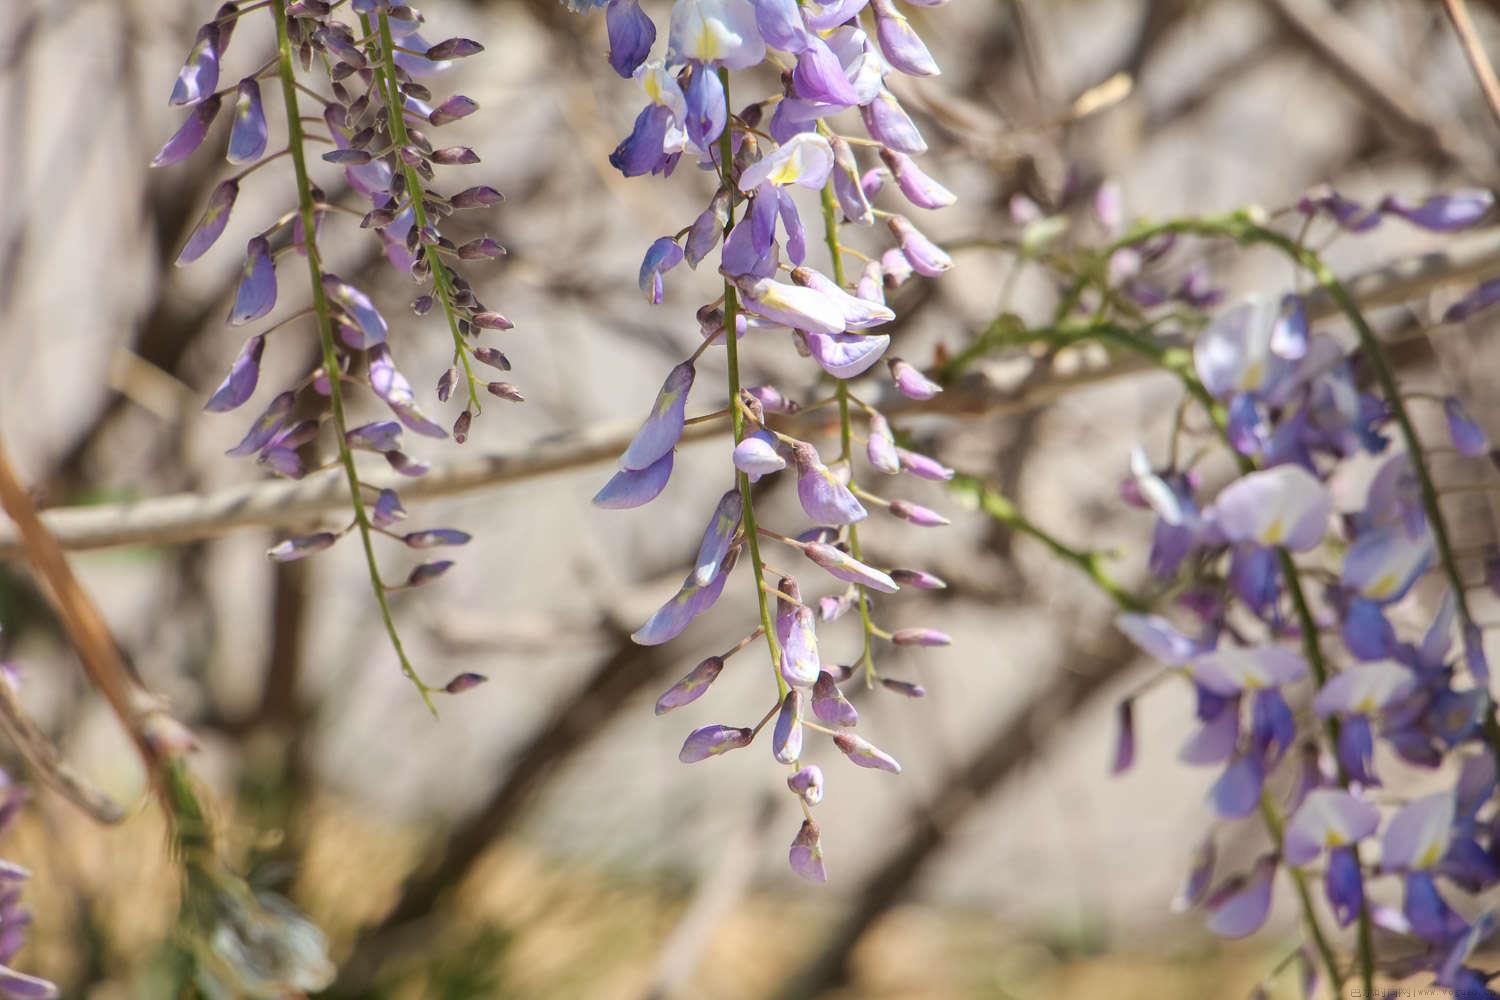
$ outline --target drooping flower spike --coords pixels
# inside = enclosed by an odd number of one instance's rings
[[[434,148],[431,130],[474,113],[479,105],[462,94],[433,100],[429,87],[416,83],[483,49],[472,39],[454,37],[429,45],[418,33],[422,18],[382,0],[365,0],[349,5],[277,1],[267,4],[226,3],[200,28],[171,94],[171,103],[188,107],[187,117],[152,161],[160,169],[180,162],[208,143],[221,109],[231,106],[227,145],[217,150],[242,169],[215,186],[200,219],[176,257],[181,265],[214,252],[253,173],[288,153],[298,197],[296,208],[248,241],[229,323],[251,324],[275,313],[288,251],[305,259],[321,356],[318,367],[272,401],[230,454],[250,458],[279,475],[296,478],[319,466],[315,444],[332,439],[348,485],[356,529],[366,547],[404,512],[394,492],[368,504],[353,450],[377,451],[398,474],[419,476],[427,466],[403,450],[392,424],[352,429],[345,425],[345,394],[362,381],[411,432],[435,438],[448,436],[444,427],[426,416],[411,384],[396,366],[388,345],[393,331],[361,279],[351,280],[327,271],[317,245],[331,207],[308,173],[309,135],[303,120],[320,118],[331,147],[321,158],[340,167],[359,204],[340,206],[374,231],[392,265],[420,285],[413,307],[418,316],[439,308],[445,341],[453,348],[453,373],[438,380],[439,401],[446,401],[460,377],[465,384],[464,407],[453,422],[454,436],[463,441],[480,409],[481,389],[515,400],[521,395],[505,382],[485,385],[473,376],[472,361],[505,357],[477,340],[488,331],[510,328],[509,320],[482,304],[456,263],[498,256],[504,249],[485,236],[459,246],[441,233],[442,219],[454,211],[496,204],[500,194],[484,184],[467,186],[446,197],[435,188],[439,169],[479,162],[473,150],[457,146]],[[257,390],[264,352],[284,353],[293,315],[252,336],[204,408],[219,413],[247,404]],[[232,80],[228,41],[242,17],[260,15],[274,23],[279,48],[272,73],[254,73],[220,89],[221,79]],[[447,560],[421,564],[408,571],[405,584],[387,586],[371,555],[371,583],[383,604],[387,591],[426,585],[446,571]],[[346,532],[322,531],[287,540],[270,549],[272,559],[301,558],[336,542]],[[289,113],[284,146],[272,140],[265,109],[267,86],[276,90]],[[400,535],[409,547],[453,543],[462,533],[437,530]],[[393,647],[425,698],[437,689],[420,681],[392,634]],[[334,96],[311,114],[304,95],[319,89]],[[325,76],[322,87],[306,87],[298,71]],[[300,420],[287,425],[294,408]]]
[[[946,483],[955,473],[933,457],[900,446],[890,420],[851,392],[852,380],[888,376],[907,398],[930,400],[943,386],[911,362],[894,358],[880,371],[893,337],[881,329],[896,317],[884,293],[911,273],[934,276],[953,266],[949,256],[905,215],[874,209],[889,177],[890,196],[923,211],[947,206],[956,196],[912,158],[927,148],[915,122],[885,83],[891,74],[936,76],[938,66],[902,9],[895,2],[802,4],[787,0],[674,0],[664,26],[634,0],[609,0],[605,15],[611,69],[637,86],[645,104],[608,159],[625,177],[672,176],[684,157],[717,177],[717,187],[695,218],[645,248],[636,281],[651,303],[671,309],[670,271],[682,263],[700,270],[717,246],[725,296],[696,311],[704,341],[693,357],[674,368],[612,477],[594,497],[600,507],[634,507],[650,502],[669,486],[674,451],[689,420],[724,419],[693,378],[702,351],[724,349],[730,374],[720,403],[735,434],[726,469],[735,478],[698,536],[693,568],[682,586],[634,637],[640,642],[663,643],[687,631],[696,615],[717,598],[736,563],[744,563],[768,628],[763,640],[777,679],[771,740],[775,760],[799,768],[789,786],[807,809],[822,800],[823,772],[801,766],[802,749],[829,727],[842,731],[859,719],[838,685],[856,675],[898,696],[919,697],[921,686],[880,676],[874,657],[878,644],[936,647],[951,641],[935,628],[879,628],[869,595],[944,586],[922,569],[889,570],[864,557],[858,532],[873,508],[925,529],[949,523],[937,509],[904,497],[888,500],[860,486],[864,457],[874,472]],[[815,364],[806,380],[837,379],[832,397],[805,402],[838,406],[837,443],[806,440],[790,422],[801,401],[783,387],[740,385],[741,357],[782,335]],[[791,480],[811,530],[771,531],[755,514],[750,486]],[[830,668],[821,660],[819,633],[857,607],[866,642],[858,669]],[[841,225],[873,226],[883,216],[892,246],[858,273],[846,275]],[[703,729],[690,738],[683,759],[701,760],[755,738],[758,728]],[[659,713],[701,697],[725,664],[710,657],[660,698]],[[809,819],[791,849],[789,864],[806,878],[824,880],[820,831]],[[813,565],[801,582],[786,576],[772,585],[762,546],[789,545]],[[896,772],[894,759],[861,738],[841,732],[834,743],[855,765]],[[812,235],[794,192],[800,189],[824,192],[821,239]],[[687,416],[690,388],[707,401],[702,419]],[[864,123],[866,136],[841,135],[834,122]],[[832,595],[803,597],[803,585],[837,586]],[[752,90],[757,79],[780,79],[777,90]],[[653,60],[653,42],[665,33],[665,55]],[[767,77],[745,72],[764,65],[783,70]],[[834,248],[827,263],[814,260],[823,244]],[[855,454],[855,435],[869,444]]]

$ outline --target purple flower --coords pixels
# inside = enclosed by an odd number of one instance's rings
[[[666,379],[646,420],[620,460],[621,468],[627,470],[643,470],[652,466],[670,453],[680,438],[684,427],[686,401],[694,379],[694,368],[690,362],[685,362],[673,368]]]
[[[277,301],[277,287],[274,258],[271,254],[269,243],[263,236],[257,236],[247,243],[246,256],[234,303],[228,318],[230,325],[239,325],[261,318],[271,311]]]
[[[1172,901],[1171,908],[1174,912],[1180,912],[1197,905],[1203,900],[1207,893],[1216,861],[1216,846],[1211,833],[1203,839],[1195,851],[1194,857],[1189,869],[1189,874],[1178,894]]]
[[[472,536],[465,532],[454,529],[429,529],[408,533],[402,536],[402,540],[409,548],[422,549],[443,546],[468,544]]]
[[[206,137],[209,128],[221,107],[222,99],[216,95],[196,104],[183,123],[152,160],[151,167],[170,166],[186,159],[200,146]]]
[[[794,687],[788,689],[779,709],[773,731],[772,746],[774,758],[782,764],[794,764],[801,757],[803,745],[803,728],[801,714],[802,695],[798,688]]]
[[[897,774],[901,773],[901,766],[894,758],[856,734],[844,732],[834,735],[833,740],[836,747],[852,762],[862,767],[882,770]]]
[[[217,185],[212,193],[205,211],[176,259],[176,265],[182,266],[198,259],[217,241],[227,224],[239,190],[237,179],[231,178]]]
[[[679,760],[685,763],[698,762],[748,745],[753,738],[753,731],[747,728],[731,727],[720,725],[711,725],[694,730],[686,739],[679,753]]]
[[[679,591],[648,620],[631,638],[640,645],[661,645],[680,635],[694,618],[712,606],[721,594],[728,576],[734,565],[735,558],[732,553],[724,561],[717,575],[706,585],[698,585],[691,573],[685,580]]]
[[[793,457],[798,473],[798,498],[805,512],[817,524],[838,525],[856,523],[868,516],[868,512],[848,488],[823,464],[814,447],[806,442],[798,442],[793,448]]]
[[[882,88],[873,100],[861,106],[861,114],[867,130],[872,138],[883,146],[914,155],[924,153],[928,147],[917,128],[893,94]]]
[[[770,431],[762,430],[749,435],[737,445],[732,452],[732,461],[736,469],[746,474],[751,482],[757,482],[762,476],[771,474],[786,468],[786,460],[780,455],[778,441]]]
[[[1210,914],[1207,924],[1210,931],[1221,937],[1233,939],[1245,937],[1259,929],[1268,915],[1271,899],[1272,882],[1277,866],[1274,855],[1267,855],[1259,860],[1248,876],[1237,875],[1219,887],[1206,902]]]
[[[1181,666],[1205,651],[1202,641],[1189,638],[1164,618],[1158,615],[1127,612],[1117,616],[1115,620],[1116,627],[1127,636],[1144,652],[1169,666]]]
[[[469,116],[479,109],[477,103],[467,96],[459,94],[449,98],[431,112],[428,116],[429,122],[436,127]]]
[[[1296,681],[1307,674],[1307,662],[1297,653],[1283,646],[1268,645],[1255,647],[1225,647],[1198,655],[1189,662],[1188,668],[1194,680],[1215,694],[1226,697],[1249,691],[1277,687]]]
[[[792,77],[793,89],[797,97],[815,104],[841,108],[853,107],[859,103],[859,95],[849,78],[839,57],[822,37],[806,32],[803,36],[803,47],[797,58]]]
[[[326,295],[357,325],[360,336],[350,337],[350,327],[344,326],[344,338],[351,348],[366,349],[385,342],[388,330],[386,322],[369,297],[362,291],[333,274],[325,273],[322,278],[322,287]]]
[[[673,464],[673,451],[669,452],[642,470],[621,469],[597,492],[592,501],[595,505],[610,509],[627,509],[641,506],[656,498],[664,489],[671,475]]]
[[[606,21],[609,43],[609,63],[621,77],[629,79],[648,57],[656,36],[656,28],[650,17],[642,10],[636,0],[611,0],[606,10]]]
[[[246,402],[253,394],[258,380],[260,363],[265,343],[265,336],[257,335],[248,339],[233,364],[227,377],[205,404],[204,409],[210,412],[225,412],[236,408]]]
[[[450,560],[437,560],[419,564],[410,571],[407,578],[406,585],[410,587],[422,586],[437,579],[446,573],[455,563]]]
[[[827,372],[836,378],[849,379],[862,374],[876,363],[889,345],[890,336],[849,333],[826,334],[818,333],[805,333],[803,338],[813,359]]]
[[[1396,813],[1387,824],[1382,840],[1381,867],[1383,871],[1425,871],[1433,868],[1441,861],[1448,848],[1455,815],[1455,799],[1452,792],[1440,792],[1413,801]]]
[[[1468,415],[1462,403],[1458,398],[1450,396],[1444,399],[1443,405],[1449,436],[1455,448],[1463,455],[1470,458],[1478,458],[1486,456],[1491,448],[1483,430]]]
[[[239,444],[225,453],[233,457],[245,457],[258,451],[271,441],[290,414],[296,401],[296,393],[287,391],[276,396],[251,426]]]
[[[1217,816],[1223,819],[1235,819],[1250,815],[1259,805],[1265,780],[1265,765],[1260,755],[1255,753],[1244,753],[1235,756],[1210,790],[1210,800]]]
[[[663,145],[673,121],[672,110],[664,105],[652,103],[639,113],[631,133],[610,155],[609,162],[627,178],[668,171],[675,162],[676,154],[663,153]]]
[[[259,84],[254,77],[242,79],[238,86],[226,156],[230,163],[247,163],[259,159],[265,151],[268,138],[268,127],[263,108]]]
[[[673,6],[669,28],[668,63],[673,64],[691,60],[713,65],[721,65],[732,70],[743,70],[762,62],[765,57],[766,46],[757,26],[756,13],[749,0],[681,0]]]
[[[446,430],[427,418],[416,405],[413,391],[409,382],[396,367],[387,344],[379,343],[369,349],[367,358],[369,383],[374,393],[388,405],[407,428],[425,436],[436,438],[446,438]]]
[[[853,295],[818,271],[804,267],[793,268],[791,277],[797,284],[816,289],[837,302],[844,314],[846,329],[850,331],[864,331],[887,323],[895,318],[895,313],[880,301]],[[882,351],[889,338],[885,338],[881,346]],[[861,367],[856,374],[865,370]]]
[[[743,305],[748,311],[772,322],[814,334],[840,334],[845,332],[847,322],[840,302],[822,291],[802,286],[777,282],[767,277],[742,283]]]
[[[921,170],[912,157],[895,150],[881,148],[881,156],[903,194],[914,206],[925,209],[939,209],[954,204],[957,199],[956,195]]]
[[[926,691],[920,684],[902,681],[887,677],[881,679],[881,685],[886,689],[909,698],[916,699],[925,697]]]
[[[901,464],[890,425],[880,413],[870,412],[866,454],[871,466],[887,474],[895,474],[901,472]]]
[[[892,633],[890,640],[896,646],[939,647],[951,645],[952,639],[947,634],[935,629],[918,627],[912,628],[899,629]]]
[[[1480,285],[1473,291],[1448,307],[1441,320],[1445,323],[1456,323],[1466,320],[1500,300],[1500,279],[1494,279]]]
[[[808,543],[803,546],[804,556],[838,579],[862,585],[883,593],[895,593],[899,588],[893,579],[887,574],[867,565],[835,546],[822,543]]]
[[[942,386],[923,375],[917,368],[899,358],[891,358],[887,363],[898,390],[903,396],[920,401],[928,400],[942,392]]]
[[[902,254],[917,273],[927,277],[936,277],[952,268],[952,261],[948,254],[930,240],[904,217],[897,215],[887,219],[887,226],[897,240]]]
[[[1380,812],[1374,805],[1357,798],[1344,789],[1320,788],[1310,792],[1286,826],[1283,842],[1283,856],[1288,865],[1299,867],[1309,864],[1324,851],[1349,846],[1373,834],[1379,826]]]
[[[831,173],[836,199],[846,221],[866,225],[872,223],[874,218],[872,207],[859,181],[858,165],[849,143],[839,135],[831,139],[831,147],[834,153],[834,166]]]
[[[641,290],[647,293],[648,299],[652,304],[660,304],[664,290],[663,275],[674,267],[684,259],[684,251],[672,237],[662,237],[654,242],[648,250],[643,260],[638,277],[638,284]]]
[[[378,421],[356,427],[346,432],[345,439],[349,446],[382,453],[401,448],[402,425],[394,421]]]
[[[1343,846],[1331,848],[1324,881],[1325,891],[1339,927],[1346,927],[1357,918],[1364,905],[1363,878],[1357,854],[1352,847]]]
[[[199,28],[194,45],[189,54],[175,84],[169,100],[170,105],[186,105],[198,103],[210,97],[216,89],[219,76],[219,64],[222,45],[220,29],[216,23],[211,22]]]
[[[742,497],[737,489],[731,489],[722,496],[701,539],[700,546],[694,565],[692,579],[700,586],[708,584],[716,576],[721,565],[730,548],[731,541],[740,526],[743,507]]]
[[[337,541],[339,535],[324,531],[287,539],[267,550],[267,556],[274,561],[281,562],[295,561],[330,547]]]
[[[821,670],[812,688],[812,706],[815,717],[828,724],[843,727],[852,727],[858,723],[858,712],[845,697],[837,685],[833,674],[826,670]]]
[[[1421,228],[1436,232],[1453,232],[1468,228],[1483,220],[1489,213],[1494,201],[1493,193],[1483,189],[1464,189],[1445,194],[1434,195],[1419,203],[1413,203],[1394,195],[1385,197],[1380,204],[1380,211],[1396,215]]]
[[[1400,600],[1430,564],[1434,556],[1433,539],[1425,527],[1414,537],[1402,524],[1390,524],[1362,532],[1345,554],[1341,578],[1343,585],[1369,601],[1385,604]]]
[[[821,667],[817,643],[813,613],[807,606],[779,600],[775,625],[781,651],[780,674],[790,686],[812,686],[818,678]],[[781,582],[780,589],[794,600],[801,599],[794,580],[788,578]]]
[[[913,76],[934,76],[940,74],[940,70],[925,45],[905,17],[897,10],[891,0],[871,0],[871,7],[875,14],[877,38],[882,52],[893,68],[905,74]]]
[[[802,823],[789,851],[789,864],[792,870],[807,880],[819,883],[825,883],[827,878],[820,841],[820,831],[818,825],[809,818]]]
[[[444,685],[444,692],[451,694],[457,694],[474,688],[488,681],[486,675],[470,672],[466,672],[457,675]]]
[[[834,160],[833,150],[828,140],[815,132],[803,132],[793,136],[744,171],[738,179],[739,188],[746,193],[756,191],[764,182],[779,186],[796,185],[815,190],[821,188],[828,179]]]
[[[1333,506],[1331,496],[1319,480],[1300,466],[1279,466],[1268,470],[1249,473],[1232,483],[1220,493],[1210,513],[1222,534],[1231,541],[1250,542],[1265,546],[1282,546],[1295,551],[1310,551],[1322,541]]]
[[[690,70],[691,75],[684,90],[685,112],[684,123],[689,141],[701,149],[708,149],[723,132],[726,122],[726,106],[723,85],[716,71],[701,64],[693,64]]]
[[[809,806],[814,806],[821,802],[824,794],[824,782],[822,770],[817,765],[808,765],[793,773],[787,780],[788,787]]]
[[[1365,232],[1379,225],[1382,217],[1379,208],[1367,209],[1361,203],[1340,195],[1326,184],[1317,186],[1307,192],[1297,203],[1298,211],[1310,217],[1320,213],[1329,215],[1341,228],[1349,232]]]
[[[1274,393],[1292,372],[1291,354],[1278,353],[1277,349],[1297,351],[1299,324],[1305,330],[1305,314],[1288,302],[1255,296],[1217,314],[1208,328],[1195,339],[1193,346],[1195,368],[1206,389],[1217,398],[1224,399],[1238,393],[1247,393],[1259,396]]]
[[[1314,710],[1321,716],[1374,716],[1412,693],[1416,687],[1416,679],[1411,670],[1393,660],[1384,660],[1346,668],[1328,680],[1318,692],[1314,701]]]
[[[927,527],[945,526],[951,524],[949,520],[930,508],[903,500],[890,501],[889,509],[891,514],[916,525]]]
[[[724,660],[718,656],[710,656],[699,663],[696,667],[659,697],[655,705],[655,714],[660,715],[690,703],[702,696],[724,668]]]

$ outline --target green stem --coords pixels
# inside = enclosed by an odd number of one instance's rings
[[[275,0],[272,6],[275,21],[278,50],[278,70],[288,123],[289,143],[296,181],[314,309],[321,343],[324,370],[329,386],[329,397],[340,462],[343,467],[364,552],[370,580],[386,631],[404,673],[417,688],[429,710],[436,714],[429,688],[419,677],[406,654],[394,622],[374,551],[371,526],[361,492],[361,485],[351,449],[347,446],[344,402],[329,304],[322,285],[323,272],[316,236],[316,203],[307,169],[297,95],[292,46],[289,39],[286,10],[287,0]]]
[[[744,533],[751,560],[761,622],[780,699],[785,698],[788,687],[780,671],[781,653],[767,595],[759,543],[759,534],[754,512],[751,484],[746,473],[737,471],[736,480],[742,500]],[[727,276],[724,282],[724,329],[730,413],[734,439],[737,444],[745,439],[745,416],[739,404],[741,388],[736,327],[739,310],[737,288]],[[726,123],[719,139],[719,152],[721,181],[730,197],[723,236],[726,242],[734,225],[734,184],[732,174],[733,149],[732,140],[732,112],[729,99],[729,76],[727,68],[719,68],[719,73],[725,96]]]
[[[842,288],[846,283],[842,249],[839,238],[836,198],[831,178],[822,188],[821,205],[825,239],[829,250],[834,281]],[[862,623],[863,641],[861,660],[867,685],[873,685],[876,678],[873,651],[873,638],[874,626],[870,612],[867,588],[856,583],[857,602]],[[841,461],[848,465],[852,479],[853,468],[852,449],[852,428],[850,414],[848,382],[840,378],[835,386],[840,422]],[[846,527],[850,553],[857,560],[864,562],[857,527],[852,524]]]
[[[1017,533],[1024,534],[1038,541],[1060,559],[1073,565],[1081,571],[1122,610],[1143,613],[1149,610],[1149,602],[1127,590],[1110,576],[1104,568],[1099,553],[1076,549],[1040,527],[1025,517],[1011,500],[987,485],[980,478],[957,473],[949,486],[955,490],[971,494],[976,500],[981,510]]]
[[[1287,871],[1293,882],[1314,944],[1324,964],[1331,988],[1337,994],[1342,983],[1342,975],[1334,952],[1315,917],[1314,905],[1306,876],[1300,869],[1287,866]],[[1281,844],[1284,828],[1282,819],[1269,793],[1263,791],[1260,804],[1262,816],[1269,833],[1277,845]],[[1361,939],[1368,937],[1367,922],[1361,922]],[[1373,992],[1366,992],[1364,996],[1373,997]]]
[[[374,62],[373,71],[381,89],[391,139],[399,148],[411,143],[404,116],[404,103],[394,74],[388,70],[394,63],[395,47],[386,9],[382,7],[377,14],[380,58]],[[482,408],[467,344],[462,337],[454,304],[455,292],[448,269],[434,248],[430,248],[426,256],[453,340],[455,349],[454,360],[461,363],[466,377],[469,408],[477,415]],[[391,158],[402,170],[408,199],[412,207],[414,228],[420,233],[429,225],[423,200],[424,190],[420,174],[398,154]],[[360,15],[360,22],[366,35],[372,35],[369,15]]]

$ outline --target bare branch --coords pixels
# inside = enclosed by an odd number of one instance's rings
[[[237,528],[290,525],[345,510],[348,496],[339,475],[325,472],[299,481],[258,481],[210,494],[178,494],[127,503],[56,509],[43,514],[44,523],[65,548],[79,550],[135,545],[176,543],[221,535]],[[519,452],[482,454],[435,465],[427,475],[414,479],[382,471],[364,476],[373,486],[397,488],[405,499],[420,500],[480,491],[613,461],[627,447],[638,426],[613,422],[542,438]],[[973,372],[932,401],[922,404],[922,412],[961,417],[1026,412],[1089,385],[1146,371],[1149,364],[1130,356],[1099,361],[1079,357],[1068,371],[1024,372]],[[1460,248],[1408,258],[1352,277],[1345,285],[1365,310],[1400,304],[1444,285],[1473,282],[1500,274],[1500,246],[1491,237]],[[685,443],[723,436],[728,425],[717,421],[690,425],[682,437]],[[15,527],[0,523],[0,558],[14,558],[22,553]],[[888,390],[873,401],[889,414],[901,414],[912,402]],[[1310,319],[1331,318],[1338,310],[1320,293],[1309,298]],[[789,427],[806,433],[828,417],[820,411],[789,418]],[[1422,331],[1408,327],[1403,336],[1418,335]]]
[[[1496,119],[1500,122],[1500,82],[1480,40],[1464,0],[1444,0],[1445,7],[1457,34],[1466,57],[1476,77],[1487,104]]]

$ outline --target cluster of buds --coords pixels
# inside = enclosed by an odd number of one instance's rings
[[[1208,499],[1192,463],[1158,468],[1138,449],[1122,492],[1129,503],[1155,514],[1149,569],[1175,598],[1171,615],[1123,613],[1117,624],[1138,646],[1192,686],[1198,723],[1179,751],[1184,762],[1219,768],[1208,797],[1217,825],[1261,821],[1272,839],[1251,867],[1214,883],[1218,830],[1208,832],[1178,903],[1205,907],[1209,929],[1227,938],[1249,935],[1267,920],[1276,873],[1286,871],[1308,901],[1308,875],[1321,874],[1323,895],[1338,926],[1358,925],[1359,968],[1404,976],[1424,968],[1457,996],[1496,997],[1469,956],[1494,927],[1491,914],[1468,919],[1447,901],[1455,890],[1476,895],[1500,884],[1500,814],[1495,807],[1500,741],[1482,633],[1472,616],[1429,466],[1431,447],[1418,440],[1407,407],[1431,400],[1441,406],[1452,450],[1472,460],[1491,456],[1489,440],[1454,397],[1399,392],[1372,336],[1352,350],[1334,334],[1313,332],[1301,295],[1246,300],[1219,313],[1193,343],[1191,365],[1180,373],[1211,422],[1219,450],[1234,461],[1239,474]],[[1311,221],[1327,219],[1346,231],[1367,231],[1388,214],[1440,233],[1471,226],[1490,212],[1488,192],[1460,192],[1413,203],[1390,197],[1371,210],[1325,189],[1311,194],[1295,209]],[[1415,584],[1430,572],[1442,572],[1445,587],[1434,618],[1421,634],[1402,635]],[[1311,982],[1325,974],[1337,990],[1344,978],[1310,908],[1303,960]],[[1375,795],[1442,767],[1452,786],[1410,801]],[[1114,769],[1128,769],[1135,755],[1133,700],[1122,702]],[[1400,906],[1386,905],[1372,883],[1387,877],[1400,883]],[[1492,293],[1482,289],[1453,309],[1454,318],[1473,314]],[[1406,942],[1374,953],[1371,936],[1377,928]],[[1362,492],[1348,488],[1362,467],[1374,470]],[[1305,720],[1290,707],[1300,697],[1312,706]],[[1374,373],[1381,392],[1368,391],[1360,372]]]
[[[724,295],[698,310],[700,347],[670,372],[644,424],[594,503],[621,509],[647,504],[667,487],[700,356],[722,345],[729,374],[724,407],[694,420],[725,420],[733,427],[732,485],[717,502],[684,585],[633,637],[644,645],[669,642],[718,600],[734,567],[749,563],[761,624],[726,653],[707,658],[659,698],[659,714],[701,698],[729,658],[764,637],[777,696],[756,725],[703,727],[688,735],[679,758],[691,764],[747,745],[774,719],[771,753],[791,771],[787,781],[805,816],[788,855],[792,869],[814,882],[826,880],[819,829],[810,811],[824,796],[823,773],[805,758],[805,732],[823,734],[856,765],[899,773],[896,760],[853,731],[859,715],[839,686],[854,678],[912,698],[923,695],[921,686],[882,675],[875,662],[876,645],[946,646],[949,637],[925,627],[887,631],[876,624],[869,593],[945,586],[925,570],[876,568],[863,557],[857,528],[873,508],[922,527],[949,523],[936,510],[866,490],[855,476],[855,424],[864,426],[865,459],[875,472],[944,482],[954,474],[935,459],[901,447],[887,417],[849,390],[885,357],[892,338],[878,329],[896,318],[885,297],[914,274],[935,277],[952,266],[949,257],[904,215],[874,206],[885,189],[919,209],[938,209],[955,200],[912,159],[928,146],[886,83],[892,73],[932,77],[939,69],[905,15],[889,0],[843,0],[799,5],[795,0],[677,0],[671,7],[665,56],[652,61],[657,26],[635,0],[610,0],[606,14],[612,68],[639,83],[649,100],[610,160],[625,176],[670,175],[685,156],[718,181],[702,212],[684,228],[649,245],[639,273],[640,288],[652,303],[662,302],[666,275],[681,262],[695,269],[718,248]],[[834,382],[832,397],[800,401],[778,387],[741,385],[740,360],[744,348],[779,331]],[[809,528],[782,534],[756,521],[751,484],[790,467]],[[823,663],[816,629],[853,611],[862,623],[864,652],[852,666]],[[838,583],[837,592],[814,599],[791,572],[774,569],[761,552],[769,541],[787,547]],[[838,456],[827,462],[813,442],[794,436],[800,410],[839,408]],[[819,193],[829,270],[811,267],[798,191]],[[942,388],[908,361],[888,358],[893,399],[927,400]],[[780,71],[780,91],[732,104],[742,72],[766,64]],[[843,243],[843,226],[872,230],[879,219],[896,244],[865,254]],[[858,274],[845,276],[849,258],[863,262]]]
[[[225,157],[242,168],[215,187],[203,216],[176,260],[183,265],[205,255],[224,231],[242,185],[257,169],[288,156],[294,167],[299,203],[249,240],[229,322],[239,326],[264,319],[278,301],[277,262],[303,257],[309,270],[312,305],[287,315],[248,339],[225,379],[204,406],[213,413],[234,410],[253,398],[268,337],[310,316],[318,324],[323,363],[271,399],[229,455],[253,458],[277,476],[299,478],[320,468],[341,467],[348,481],[354,517],[344,528],[287,538],[268,552],[275,561],[298,559],[327,548],[356,528],[364,543],[373,586],[403,666],[426,698],[429,692],[400,651],[386,604],[387,592],[425,585],[453,565],[445,559],[414,566],[399,585],[382,581],[370,537],[383,534],[415,550],[465,543],[470,536],[453,529],[398,530],[406,514],[396,490],[374,489],[360,479],[354,453],[377,452],[399,475],[421,476],[428,466],[405,451],[403,432],[444,439],[449,430],[423,413],[410,382],[395,365],[388,323],[362,288],[326,268],[316,239],[327,217],[342,212],[379,237],[389,264],[418,285],[411,307],[419,317],[438,310],[452,338],[453,363],[436,382],[440,403],[459,390],[466,404],[451,425],[454,439],[465,441],[484,392],[514,402],[522,395],[505,381],[481,381],[475,363],[504,372],[511,366],[499,348],[478,343],[487,332],[510,329],[510,321],[481,302],[457,265],[501,256],[505,249],[486,236],[459,243],[441,233],[442,220],[457,212],[495,205],[501,194],[482,183],[446,196],[432,189],[438,168],[477,164],[478,155],[467,146],[435,146],[433,130],[476,112],[478,104],[462,94],[437,101],[425,81],[483,47],[458,36],[431,45],[421,35],[422,16],[410,7],[381,0],[354,0],[347,6],[312,0],[225,3],[201,30],[172,92],[171,103],[189,107],[188,117],[153,161],[154,167],[179,163],[204,144],[227,99],[234,100]],[[219,89],[220,68],[239,18],[267,8],[276,22],[279,56],[231,86]],[[305,148],[315,141],[331,147],[321,158],[342,167],[344,178],[362,205],[334,203],[309,179]],[[287,145],[270,153],[262,81],[281,89],[286,112]],[[367,388],[394,417],[350,427],[345,394],[354,386]],[[324,99],[297,76],[319,77],[332,96]],[[317,116],[303,116],[303,100],[318,102]],[[319,448],[332,436],[333,460]]]

